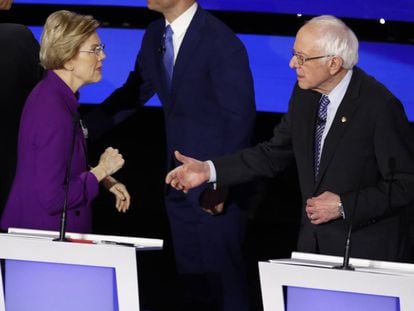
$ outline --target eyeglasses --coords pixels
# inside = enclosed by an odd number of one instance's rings
[[[97,56],[100,56],[102,52],[103,53],[105,48],[105,44],[102,44],[98,45],[91,50],[80,50],[79,52],[93,53]]]
[[[295,57],[296,57],[297,62],[301,67],[307,61],[319,59],[328,57],[332,57],[336,55],[327,55],[311,57],[306,57],[302,55],[298,54],[294,52],[291,54]]]

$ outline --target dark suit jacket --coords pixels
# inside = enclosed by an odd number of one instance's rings
[[[117,114],[144,104],[155,92],[160,99],[164,109],[167,144],[167,170],[171,169],[178,165],[173,155],[175,149],[183,153],[201,159],[206,159],[232,153],[250,145],[255,117],[255,110],[253,84],[246,51],[239,39],[221,22],[199,7],[187,31],[179,51],[174,67],[171,92],[167,88],[162,61],[162,48],[165,22],[162,18],[150,24],[144,36],[134,70],[130,74],[125,84],[110,95],[99,109],[86,116],[89,130],[92,138],[107,127],[112,127],[117,118]],[[188,195],[197,203],[203,186]]]
[[[171,93],[167,89],[162,61],[162,50],[165,21],[161,19],[154,22],[147,28],[136,63],[135,68],[130,74],[126,83],[107,98],[102,106],[102,112],[107,116],[113,116],[123,110],[134,109],[143,104],[156,93],[160,99],[164,109],[167,137],[168,157],[169,155],[168,169],[174,167],[172,153],[175,150],[203,159],[233,152],[249,145],[255,118],[255,112],[253,83],[245,48],[237,37],[221,22],[199,7],[188,29],[179,51],[174,68]],[[89,121],[88,126],[93,134],[103,128],[102,119],[96,124],[97,119]],[[109,122],[116,122],[112,118]]]
[[[0,122],[0,139],[3,152],[0,153],[0,212],[2,210],[8,195],[15,171],[17,147],[17,137],[21,112],[26,99],[28,95],[34,86],[41,78],[43,71],[39,63],[39,45],[30,30],[22,25],[14,24],[0,23],[0,112],[2,116],[2,122]]]
[[[162,50],[165,19],[158,20],[149,25],[143,39],[134,70],[130,74],[126,83],[112,94],[101,106],[99,111],[93,112],[86,117],[90,134],[94,135],[106,126],[110,127],[116,121],[118,113],[144,104],[155,92],[160,99],[164,109],[167,146],[167,166],[169,170],[178,165],[173,154],[176,149],[187,155],[201,159],[206,159],[232,153],[249,146],[255,118],[255,110],[253,84],[246,51],[242,43],[227,26],[198,6],[183,40],[174,66],[171,91],[167,86],[162,61]],[[207,186],[203,186],[184,194],[168,187],[166,189],[166,205],[171,227],[176,261],[179,272],[188,274],[217,273],[220,281],[216,288],[231,288],[231,291],[218,291],[228,293],[228,298],[219,299],[232,310],[243,310],[248,308],[242,249],[245,221],[245,216],[230,194],[225,213],[219,216],[212,216],[203,211],[200,206],[200,197]]]
[[[358,68],[354,68],[352,79],[326,138],[322,155],[318,179],[314,181],[313,152],[315,124],[319,99],[321,94],[308,90],[302,90],[296,84],[290,101],[289,110],[275,130],[273,138],[269,141],[235,155],[214,161],[218,174],[217,178],[219,186],[242,182],[260,176],[273,176],[286,167],[291,161],[296,160],[304,207],[306,199],[330,191],[339,195],[345,208],[346,220],[338,219],[322,225],[312,225],[303,211],[298,244],[298,250],[327,254],[342,255],[347,229],[352,218],[354,227],[351,252],[351,256],[388,260],[396,260],[405,259],[407,231],[404,222],[404,209],[414,197],[414,136],[401,104],[384,86]]]

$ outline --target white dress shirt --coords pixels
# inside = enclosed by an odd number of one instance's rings
[[[170,25],[172,29],[173,33],[174,60],[174,65],[181,45],[186,32],[196,12],[198,7],[197,2],[196,2],[191,6],[183,13],[170,24],[166,19],[166,26]]]

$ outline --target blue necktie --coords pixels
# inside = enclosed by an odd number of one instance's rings
[[[327,108],[330,102],[328,96],[324,95],[322,95],[319,105],[317,121],[315,133],[314,156],[314,164],[315,180],[317,177],[319,172],[319,168],[321,155],[321,147],[322,137],[325,127],[327,116]]]
[[[174,54],[173,41],[172,39],[173,35],[173,31],[170,25],[169,25],[165,28],[164,41],[164,45],[163,62],[166,73],[168,80],[167,78],[169,85],[171,82],[172,77],[174,62]]]

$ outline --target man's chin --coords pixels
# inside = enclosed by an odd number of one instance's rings
[[[305,83],[302,81],[298,80],[298,86],[302,89],[307,90],[305,89],[309,89],[309,85]]]

